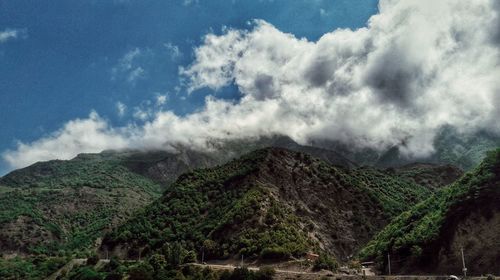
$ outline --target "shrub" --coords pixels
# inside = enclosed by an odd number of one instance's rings
[[[153,267],[147,263],[143,262],[142,262],[130,268],[129,273],[129,280],[153,280]]]
[[[99,273],[94,270],[93,268],[89,267],[83,267],[79,269],[78,269],[76,273],[73,277],[70,278],[73,280],[101,280],[102,278]]]
[[[164,255],[157,254],[153,254],[149,259],[149,263],[153,268],[155,272],[157,272],[163,269],[167,266],[167,262]]]
[[[313,269],[316,270],[323,270],[321,269],[335,271],[338,267],[337,263],[336,262],[333,258],[326,254],[320,254],[318,258],[314,263],[314,265]]]
[[[253,278],[253,273],[245,267],[240,267],[242,268],[235,268],[232,273],[230,279],[233,280],[248,280]]]
[[[196,258],[197,256],[195,252],[193,251],[189,251],[186,255],[183,260],[183,263],[194,263],[196,262]]]
[[[261,252],[261,257],[262,259],[275,260],[282,260],[290,258],[290,254],[288,251],[281,247],[274,247],[272,248],[264,248]]]
[[[104,280],[122,280],[123,278],[121,274],[117,272],[114,272],[110,273],[106,276]]]

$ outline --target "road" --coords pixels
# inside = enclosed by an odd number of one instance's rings
[[[324,276],[334,277],[346,280],[349,279],[357,280],[363,277],[359,275],[335,275],[326,271],[320,272],[310,272],[276,269],[276,279],[295,279],[295,278],[304,280],[313,279],[318,279]],[[410,280],[427,280],[446,279],[448,276],[428,275],[427,276],[421,275],[403,275],[383,276],[379,275],[377,276],[366,276],[365,279],[372,280],[403,280],[407,279]],[[75,266],[84,265],[88,259],[82,258],[84,259],[73,259],[53,274],[46,278],[46,280],[56,280],[57,277],[63,273],[71,271]],[[231,271],[238,267],[238,266],[230,264],[210,264],[190,263],[184,265],[186,266],[190,265],[204,268],[207,267],[214,270],[227,270]],[[106,259],[101,259],[96,265],[95,267],[99,267],[110,261]],[[252,271],[258,271],[260,267],[254,266],[247,266],[248,269]],[[485,280],[487,277],[471,277],[470,280]],[[123,262],[137,262],[137,260],[120,260]]]
[[[285,270],[275,269],[276,273],[278,274],[299,275],[307,275],[319,277],[320,276],[324,276],[328,274],[323,272],[324,273],[316,272],[318,273],[310,272],[295,271],[289,270]],[[207,264],[191,263],[190,265],[201,267],[207,267],[214,270],[233,270],[239,266],[232,265],[228,264],[224,265],[211,264]],[[246,268],[252,271],[258,271],[260,267],[251,266],[247,266]]]

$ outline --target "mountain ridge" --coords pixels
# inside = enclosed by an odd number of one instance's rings
[[[369,240],[374,233],[388,223],[391,216],[398,214],[430,193],[429,189],[384,172],[366,167],[356,169],[334,166],[304,154],[279,148],[267,148],[253,152],[219,167],[186,173],[167,189],[162,198],[123,226],[105,237],[103,243],[106,248],[112,251],[118,246],[120,251],[132,247],[133,254],[125,253],[129,257],[134,257],[140,250],[160,250],[161,246],[177,240],[179,226],[173,226],[182,221],[190,221],[181,228],[195,229],[209,227],[204,230],[195,231],[192,243],[188,242],[187,249],[198,252],[202,242],[201,237],[210,238],[214,225],[222,222],[214,216],[209,220],[191,207],[202,208],[217,202],[203,195],[212,192],[239,194],[231,203],[239,203],[241,197],[245,197],[247,192],[257,191],[254,202],[274,200],[284,209],[288,209],[288,216],[300,221],[303,236],[308,236],[317,241],[320,248],[341,259],[345,259],[364,243]],[[249,247],[235,248],[219,256],[229,257],[239,254],[241,250],[258,258],[267,247],[260,246],[250,250],[254,244]],[[231,172],[224,170],[232,170],[240,165],[246,166],[249,156],[253,172],[238,173],[236,184]],[[190,205],[190,215],[175,218],[181,205]],[[237,210],[220,205],[207,211],[230,213]],[[265,224],[259,232],[253,234],[258,236],[268,234]],[[288,254],[298,256],[293,250],[284,249]],[[263,212],[256,216],[265,217],[265,206]],[[251,228],[263,225],[257,222]],[[218,243],[223,248],[225,243],[221,241]],[[177,198],[173,203],[171,195]],[[162,238],[171,234],[171,238]],[[214,177],[219,179],[204,179]],[[281,249],[282,245],[275,245]],[[223,236],[232,236],[227,233]],[[234,233],[238,239],[238,233]]]
[[[500,243],[496,242],[496,236],[500,227],[500,208],[498,204],[500,197],[500,149],[488,153],[488,155],[478,167],[466,174],[462,178],[445,188],[441,189],[431,197],[415,206],[410,210],[397,217],[366,246],[360,254],[365,258],[376,258],[384,268],[387,264],[384,260],[384,255],[390,253],[393,258],[404,260],[400,265],[392,270],[402,273],[443,273],[451,271],[458,274],[461,270],[460,250],[464,247],[470,274],[487,273],[500,273],[497,263],[500,258]]]

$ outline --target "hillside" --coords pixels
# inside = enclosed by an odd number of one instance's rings
[[[176,152],[156,151],[107,151],[96,154],[81,154],[71,160],[56,160],[37,163],[29,167],[13,171],[0,179],[0,223],[5,229],[0,234],[0,251],[1,255],[41,253],[52,254],[58,251],[88,248],[101,235],[103,230],[108,229],[127,218],[130,214],[148,204],[182,173],[198,168],[216,166],[255,148],[272,145],[279,145],[313,153],[333,163],[349,166],[353,164],[330,151],[317,148],[302,146],[285,137],[271,137],[238,141],[213,142],[213,150],[204,152],[179,147]]]
[[[464,248],[466,262],[469,274],[474,275],[489,273],[499,274],[500,246],[498,239],[498,233],[500,229],[500,166],[500,149],[489,153],[479,166],[451,185],[438,191],[435,195],[413,207],[410,211],[405,212],[399,216],[392,222],[372,241],[361,251],[361,256],[366,259],[375,259],[383,268],[387,265],[385,261],[386,256],[389,252],[393,260],[392,271],[399,273],[407,273],[460,274],[462,267],[459,249]]]
[[[161,187],[150,180],[131,172],[127,168],[99,158],[81,156],[71,161],[53,161],[40,163],[13,172],[0,179],[0,201],[0,254],[4,255],[45,254],[63,254],[75,251],[84,254],[86,249],[94,247],[94,242],[106,230],[122,222],[138,209],[148,204],[160,195]]]
[[[138,258],[139,252],[144,255],[178,243],[186,250],[198,253],[204,245],[207,249],[206,257],[215,259],[235,257],[242,254],[247,257],[260,259],[298,257],[310,250],[316,251],[320,248],[343,260],[364,244],[393,217],[429,195],[430,189],[389,173],[369,168],[348,168],[331,165],[305,154],[277,148],[269,148],[256,151],[218,167],[194,171],[183,175],[167,189],[161,198],[104,238],[102,250],[108,250],[125,258]]]
[[[452,165],[440,165],[425,163],[414,163],[406,165],[396,168],[391,168],[386,171],[391,172],[396,175],[403,178],[411,181],[415,183],[429,188],[434,191],[444,186],[446,186],[454,182],[464,174],[462,170]]]

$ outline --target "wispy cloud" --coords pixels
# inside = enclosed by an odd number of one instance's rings
[[[167,50],[170,56],[171,60],[175,61],[176,60],[182,57],[183,53],[180,50],[178,46],[173,44],[170,42],[166,43],[165,42],[164,46]]]
[[[137,81],[138,80],[145,77],[145,70],[141,67],[139,66],[132,70],[128,73],[127,81],[130,83],[135,84]]]
[[[26,28],[20,29],[14,29],[8,28],[0,32],[0,43],[4,43],[11,40],[19,39],[23,39],[27,38],[27,30]]]
[[[157,94],[156,97],[156,106],[163,106],[166,102],[168,98],[167,95]]]
[[[199,4],[199,0],[183,0],[183,5],[186,6],[197,4]]]
[[[119,117],[123,117],[125,115],[127,108],[127,106],[125,104],[121,102],[117,102],[116,105],[116,107],[117,113]]]
[[[138,80],[145,78],[146,72],[140,64],[140,58],[145,55],[145,52],[149,53],[149,50],[144,51],[139,48],[135,48],[125,53],[123,57],[119,59],[118,63],[111,69],[111,80],[118,80],[124,78],[128,82],[134,86]]]

